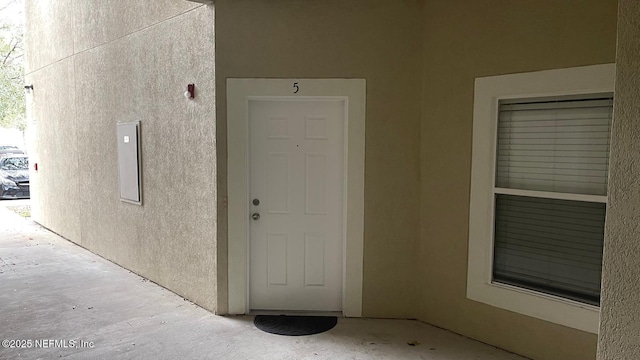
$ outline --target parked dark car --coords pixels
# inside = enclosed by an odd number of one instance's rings
[[[28,157],[23,155],[9,155],[0,157],[0,198],[5,199],[19,199],[30,198],[29,175],[29,164]]]

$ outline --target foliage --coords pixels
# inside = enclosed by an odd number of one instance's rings
[[[24,52],[23,41],[23,28],[22,24],[9,21],[11,19],[0,19],[0,126],[8,128],[17,128],[24,131],[26,124],[25,109],[23,56]],[[15,5],[18,1],[4,1],[0,7],[3,11],[11,6]]]

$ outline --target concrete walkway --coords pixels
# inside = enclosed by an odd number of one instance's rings
[[[341,319],[335,328],[323,334],[300,337],[286,337],[265,333],[253,327],[252,316],[224,317],[216,316],[171,292],[85,250],[20,217],[0,205],[0,340],[4,340],[0,349],[0,359],[336,359],[488,359],[495,360],[523,358],[416,321],[357,319]]]

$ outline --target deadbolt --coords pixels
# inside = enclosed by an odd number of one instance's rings
[[[253,199],[252,203],[253,205],[258,206],[260,203],[259,199],[255,198],[257,199]]]
[[[258,213],[253,213],[252,215],[252,219],[255,220],[259,220],[260,218],[260,214]]]

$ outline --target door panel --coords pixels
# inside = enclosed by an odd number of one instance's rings
[[[287,234],[267,234],[267,285],[287,285],[287,263],[286,259],[287,251]]]
[[[287,214],[289,205],[288,192],[289,162],[289,156],[287,153],[277,152],[269,152],[267,156],[267,165],[266,170],[267,174],[266,183],[267,190],[266,199],[267,210],[269,214]]]
[[[305,213],[322,215],[326,214],[325,208],[326,190],[326,154],[306,154],[306,171],[305,178],[306,182],[305,195]]]
[[[344,125],[345,103],[340,100],[249,100],[250,154],[250,188],[251,200],[258,199],[257,205],[250,203],[251,214],[259,214],[259,218],[252,218],[250,228],[250,308],[254,310],[287,310],[342,311],[343,237]]]

